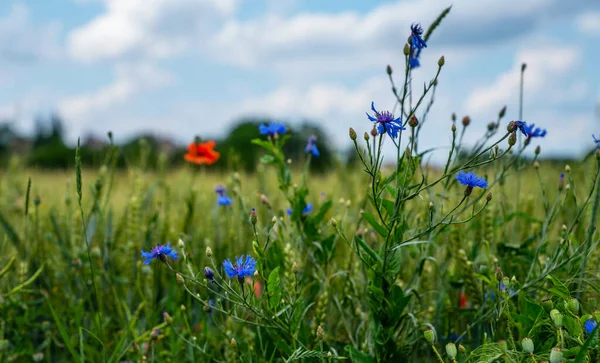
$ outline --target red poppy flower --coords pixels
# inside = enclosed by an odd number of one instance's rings
[[[463,308],[467,308],[467,295],[463,292],[462,294],[461,292],[460,298],[459,307],[465,309]]]
[[[214,150],[215,145],[216,145],[215,141],[208,141],[203,143],[197,143],[193,142],[188,145],[188,152],[184,155],[185,160],[191,163],[198,165],[212,165],[218,161],[220,157],[220,153]]]

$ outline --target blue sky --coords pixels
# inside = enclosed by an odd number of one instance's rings
[[[70,142],[91,133],[103,135],[110,129],[121,141],[139,132],[149,131],[185,142],[197,134],[206,138],[222,136],[241,116],[269,116],[293,124],[308,117],[322,125],[339,148],[348,146],[347,127],[368,132],[370,124],[364,115],[373,100],[379,109],[392,108],[394,104],[384,67],[389,63],[399,75],[403,67],[402,49],[412,22],[420,22],[426,28],[446,6],[453,5],[452,11],[433,35],[421,59],[422,67],[414,71],[415,93],[434,76],[440,55],[446,56],[435,103],[422,135],[422,147],[449,145],[450,114],[469,115],[473,120],[465,139],[474,142],[503,105],[508,105],[508,119],[518,118],[518,82],[520,63],[527,62],[524,120],[548,129],[548,136],[539,142],[544,153],[577,156],[593,147],[591,133],[600,133],[600,120],[596,110],[600,102],[600,69],[596,65],[600,55],[600,1],[521,0],[517,1],[479,0],[328,1],[266,0],[100,0],[0,1],[0,119],[13,119],[18,130],[30,131],[35,116],[57,110],[65,120]]]

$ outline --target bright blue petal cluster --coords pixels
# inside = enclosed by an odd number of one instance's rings
[[[374,117],[367,113],[367,118],[376,124],[378,134],[382,134],[386,133],[392,138],[397,138],[400,131],[406,129],[402,126],[400,117],[395,119],[393,114],[388,111],[378,112],[374,106],[374,102],[371,103],[371,109],[374,113]]]
[[[547,131],[544,129],[539,128],[535,128],[535,124],[531,124],[529,125],[522,121],[515,121],[516,126],[523,134],[524,135],[529,138],[538,137],[542,137],[546,136]]]
[[[233,278],[237,277],[238,279],[242,280],[246,277],[250,277],[254,274],[256,267],[256,262],[253,258],[248,255],[245,256],[245,261],[243,255],[235,258],[237,264],[233,265],[230,259],[226,259],[223,263],[225,273],[226,273],[229,278]]]
[[[271,136],[278,135],[282,135],[286,133],[287,129],[285,125],[281,123],[273,122],[267,125],[263,124],[259,125],[259,130],[260,134],[265,135]]]
[[[228,206],[232,204],[232,200],[227,196],[226,191],[226,187],[222,185],[220,185],[215,188],[215,193],[217,193],[217,204],[220,206]]]
[[[423,30],[419,24],[413,24],[411,27],[410,46],[409,63],[409,67],[412,69],[416,68],[420,66],[420,60],[419,62],[420,53],[422,49],[427,47],[426,42],[422,39]]]
[[[596,148],[600,148],[600,139],[598,139],[592,134],[593,139],[596,144]]]
[[[309,213],[313,210],[313,208],[312,204],[308,203],[302,212],[303,215],[305,215]],[[287,210],[287,214],[290,215],[292,214],[293,210],[292,208],[288,208]]]
[[[488,186],[488,182],[482,177],[478,177],[475,173],[471,172],[460,171],[457,175],[456,178],[459,182],[461,184],[472,188],[477,187],[481,188],[485,188]]]
[[[149,252],[141,251],[141,256],[146,259],[142,264],[148,264],[154,259],[162,261],[166,261],[166,255],[176,260],[178,257],[177,253],[171,247],[169,242],[166,246],[162,245],[157,245]]]
[[[313,135],[314,136],[309,137],[305,148],[305,152],[308,154],[309,153],[316,157],[320,156],[320,153],[316,145],[317,139],[317,137]]]
[[[597,324],[598,323],[594,320],[590,318],[584,324],[584,329],[586,333],[587,334],[591,334],[592,331],[596,328]]]

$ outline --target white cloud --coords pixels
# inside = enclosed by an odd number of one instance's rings
[[[419,20],[427,27],[443,9],[450,4],[434,0],[409,0],[382,4],[366,13],[351,11],[330,14],[316,13],[302,13],[286,18],[278,15],[268,14],[261,18],[241,21],[233,19],[226,23],[212,44],[214,55],[219,56],[222,61],[249,68],[260,67],[284,70],[302,64],[309,70],[315,70],[314,64],[320,62],[319,70],[329,70],[371,68],[388,59],[398,58],[409,32],[410,24]],[[569,16],[571,10],[559,0],[538,0],[511,2],[458,0],[453,2],[453,8],[434,35],[426,52],[439,52],[450,49],[477,47],[491,47],[500,42],[512,39],[522,39],[559,10],[562,16]],[[590,1],[581,1],[575,8],[586,7]]]
[[[66,118],[67,122],[77,122],[84,121],[89,118],[92,113],[108,110],[124,103],[139,93],[146,90],[165,86],[172,82],[172,75],[166,71],[156,68],[149,64],[131,64],[127,65],[121,65],[116,68],[116,75],[115,79],[112,83],[93,92],[86,94],[77,95],[65,98],[59,105],[59,112]]]
[[[28,8],[24,5],[20,3],[15,3],[10,8],[10,12],[4,17],[0,17],[0,60],[4,60],[12,63],[29,62],[54,58],[58,56],[60,52],[58,42],[60,31],[60,25],[57,23],[53,23],[42,26],[37,26],[32,24]]]
[[[475,89],[466,100],[466,107],[469,113],[481,114],[492,109],[497,109],[507,104],[514,105],[518,104],[521,64],[526,62],[527,66],[525,73],[525,100],[527,104],[555,104],[584,96],[588,86],[581,80],[574,80],[570,77],[575,65],[581,60],[581,53],[579,49],[568,46],[546,47],[527,49],[517,54],[512,69],[498,76],[493,83]]]
[[[578,26],[581,31],[587,34],[594,36],[600,36],[600,12],[587,12],[579,17],[577,21]]]
[[[212,23],[233,12],[236,4],[236,0],[104,0],[106,11],[82,27],[74,30],[68,35],[68,51],[73,58],[83,61],[91,61],[132,57],[167,57],[180,52],[191,47],[194,41],[198,41],[200,36]]]

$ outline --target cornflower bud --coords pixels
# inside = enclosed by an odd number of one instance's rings
[[[492,200],[492,193],[491,191],[487,193],[486,197],[486,201],[489,202]]]
[[[252,208],[251,211],[250,216],[250,220],[251,224],[256,225],[257,221],[257,216],[255,208]]]
[[[181,239],[179,239],[178,242],[178,246],[181,250],[182,249],[185,247],[185,244],[183,240]]]
[[[392,70],[391,66],[389,65],[387,65],[386,69],[386,73],[391,76],[393,71]]]
[[[410,46],[407,44],[406,43],[403,49],[403,52],[405,56],[408,56],[410,53]]]
[[[514,146],[516,143],[517,138],[516,134],[517,133],[513,131],[510,135],[508,139],[508,142],[509,146]]]
[[[464,127],[470,126],[469,125],[471,121],[470,117],[468,116],[464,116],[462,120],[462,123]]]
[[[413,128],[417,127],[419,123],[417,117],[414,115],[412,115],[409,120],[409,125]]]
[[[456,127],[454,123],[451,127],[451,130],[453,133],[456,132]]]
[[[214,281],[214,271],[209,267],[205,267],[204,270],[204,274],[205,278],[207,278],[210,282]]]
[[[500,117],[498,118],[503,118],[505,116],[506,110],[506,106],[504,106],[499,112],[498,116]]]
[[[166,323],[168,324],[172,324],[173,320],[173,319],[167,312],[163,312],[163,316]]]
[[[441,56],[438,61],[438,66],[440,67],[444,66],[445,62],[445,60],[444,56]]]
[[[366,131],[363,136],[365,141],[369,141],[369,137],[370,138],[368,133]]]
[[[352,141],[355,141],[357,139],[357,135],[355,130],[351,127],[350,129],[349,127],[349,136]]]
[[[212,249],[208,246],[207,245],[205,253],[208,258],[211,258],[212,256]]]
[[[182,275],[181,276],[178,272],[176,275],[176,281],[180,284],[185,284],[185,280]]]
[[[535,155],[539,155],[541,151],[541,147],[538,145],[535,150]]]

